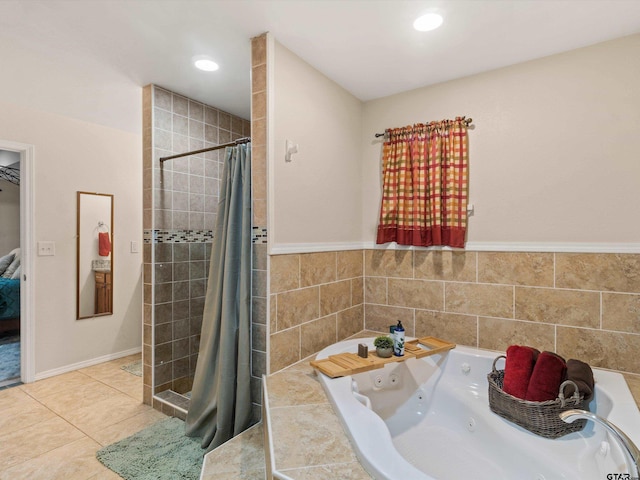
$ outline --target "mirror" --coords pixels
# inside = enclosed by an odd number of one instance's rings
[[[81,319],[113,314],[113,222],[114,216],[113,195],[107,194],[84,192],[77,192],[77,319]]]

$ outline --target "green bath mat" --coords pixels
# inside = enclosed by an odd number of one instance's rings
[[[126,371],[136,376],[141,377],[142,375],[142,362],[143,361],[139,360],[132,363],[125,365],[121,366],[121,369]]]
[[[205,452],[200,446],[200,439],[187,437],[184,433],[185,426],[182,420],[175,418],[167,418],[125,439],[103,448],[96,453],[96,458],[108,468],[118,474],[126,480],[198,480],[203,462],[203,456]]]

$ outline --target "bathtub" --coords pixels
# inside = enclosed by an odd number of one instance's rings
[[[584,430],[553,440],[540,437],[495,415],[489,409],[487,376],[494,358],[501,353],[459,346],[447,353],[390,364],[381,369],[333,379],[318,372],[318,377],[345,429],[361,464],[375,479],[500,480],[550,480],[554,479],[597,480],[628,477],[616,475],[627,471],[623,454],[618,444],[599,426],[588,422]],[[596,382],[595,395],[589,406],[590,410],[620,427],[636,444],[640,446],[640,413],[622,375],[594,368]],[[366,343],[371,351],[374,347],[372,338],[343,341],[326,348],[317,355],[317,359],[344,352],[357,352],[358,343]]]

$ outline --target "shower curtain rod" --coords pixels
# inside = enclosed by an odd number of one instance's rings
[[[464,118],[463,116],[463,120],[468,127],[472,122],[472,118]],[[376,133],[375,136],[377,138],[382,137],[386,135],[386,131],[385,133]]]
[[[247,143],[251,141],[251,137],[243,137],[245,138],[240,138],[228,143],[207,148],[183,153],[170,156],[162,157],[159,159],[161,164],[165,161],[173,159],[207,152],[237,145]]]

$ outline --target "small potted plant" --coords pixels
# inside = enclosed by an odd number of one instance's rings
[[[390,337],[386,336],[380,336],[374,339],[374,345],[376,348],[376,352],[379,357],[384,358],[389,358],[393,353],[393,341]]]

